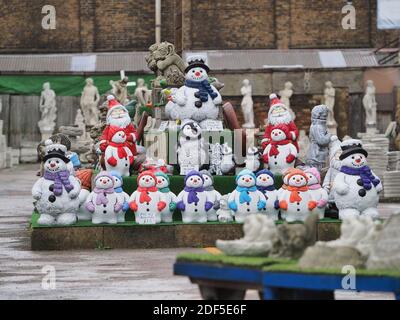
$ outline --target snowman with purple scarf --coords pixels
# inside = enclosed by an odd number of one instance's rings
[[[213,85],[209,83],[209,78],[208,74],[210,70],[208,66],[205,63],[205,58],[199,55],[189,56],[187,60],[188,66],[185,71],[185,81],[184,85],[174,92],[171,97],[171,101],[167,103],[165,110],[167,115],[172,120],[182,120],[191,119],[200,123],[200,126],[203,127],[201,122],[208,119],[217,119],[219,114],[219,106],[222,102],[222,98],[219,92]]]
[[[68,168],[68,164],[70,160],[66,155],[67,149],[64,145],[56,143],[48,139],[45,143],[45,155],[43,159],[44,174],[34,185],[32,189],[32,197],[36,200],[35,205],[36,209],[40,215],[38,222],[39,225],[70,225],[76,222],[79,205],[79,195],[81,187],[79,181],[73,176]]]
[[[205,189],[204,184],[204,179],[202,174],[198,171],[192,170],[185,176],[184,183],[184,189],[179,194],[177,198],[177,208],[181,211],[182,217],[182,221],[185,223],[190,223],[194,222],[203,223],[207,222],[207,213],[213,208],[214,204]]]
[[[115,171],[110,172],[113,178],[114,182],[114,190],[117,194],[117,197],[121,198],[119,199],[123,204],[121,209],[117,214],[117,223],[121,223],[125,222],[125,215],[129,208],[129,200],[130,196],[125,192],[124,192],[122,187],[123,185],[123,179],[119,172]]]
[[[262,169],[256,173],[256,186],[259,191],[262,192],[265,197],[266,203],[265,207],[260,210],[260,214],[265,214],[272,218],[275,221],[279,219],[279,209],[278,190],[276,190],[275,185],[274,176],[272,172],[266,169]]]
[[[349,216],[357,216],[362,215],[377,218],[379,214],[377,208],[379,200],[379,194],[383,189],[382,184],[380,180],[367,165],[368,152],[362,147],[361,143],[351,144],[343,142],[341,146],[342,152],[339,158],[341,162],[340,172],[337,174],[333,183],[332,191],[334,195],[335,202],[339,210],[339,214],[340,220]]]

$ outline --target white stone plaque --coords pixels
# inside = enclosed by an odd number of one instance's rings
[[[180,175],[185,175],[191,171],[196,170],[194,171],[199,171],[199,166],[190,165],[182,164],[180,166]]]
[[[156,213],[154,212],[137,212],[138,218],[137,220],[139,224],[156,224]]]

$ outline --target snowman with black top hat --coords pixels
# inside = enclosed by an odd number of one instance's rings
[[[332,191],[334,195],[335,202],[339,210],[339,215],[340,219],[350,216],[357,216],[361,215],[370,216],[374,218],[378,217],[378,212],[377,208],[379,200],[379,194],[383,189],[382,184],[380,180],[367,165],[368,152],[362,146],[360,141],[351,139],[342,142],[341,146],[342,152],[339,158],[341,161],[341,168],[339,173],[337,174],[333,183]]]
[[[210,70],[208,66],[205,63],[205,58],[200,55],[194,55],[187,58],[188,65],[185,71],[185,81],[184,85],[174,92],[171,96],[171,101],[165,106],[166,114],[173,120],[182,120],[191,119],[200,123],[200,127],[202,121],[209,119],[217,119],[219,114],[219,106],[222,102],[222,97],[216,88],[209,83],[209,78],[208,74]]]

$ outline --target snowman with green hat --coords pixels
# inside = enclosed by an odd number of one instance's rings
[[[158,189],[158,191],[162,193],[164,196],[164,200],[166,203],[166,207],[160,212],[161,218],[161,222],[165,222],[168,223],[173,222],[173,214],[176,208],[176,195],[172,192],[171,192],[169,187],[170,185],[170,180],[168,175],[161,171],[156,171],[155,174],[157,180],[156,185]]]

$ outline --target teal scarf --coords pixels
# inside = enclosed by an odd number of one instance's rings
[[[247,192],[253,192],[257,190],[257,188],[256,186],[250,187],[243,187],[237,186],[236,189],[236,191],[240,192],[240,195],[239,200],[241,204],[243,203],[250,202],[251,200],[251,198]]]

